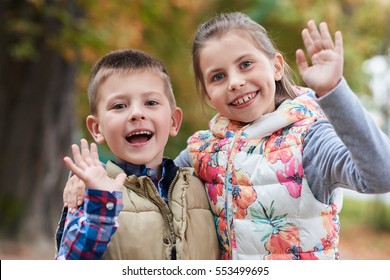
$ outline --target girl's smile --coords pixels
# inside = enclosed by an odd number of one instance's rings
[[[257,92],[252,92],[244,95],[235,99],[235,100],[231,102],[231,105],[237,107],[241,108],[245,106],[249,106],[251,103],[248,102],[252,101],[253,103],[253,99],[259,94],[259,91],[255,91]]]
[[[263,115],[271,112],[275,110],[275,81],[280,79],[283,74],[283,57],[278,53],[272,58],[267,57],[264,52],[257,47],[248,35],[239,33],[235,31],[231,31],[218,38],[214,38],[207,41],[200,52],[200,69],[202,70],[203,78],[207,95],[211,103],[220,114],[232,120],[248,123],[254,121]]]

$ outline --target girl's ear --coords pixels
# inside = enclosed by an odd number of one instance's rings
[[[281,80],[284,74],[284,61],[283,57],[280,53],[276,53],[274,59],[273,63],[274,65],[274,77],[275,81],[277,81]]]
[[[90,133],[94,139],[98,144],[100,144],[104,143],[105,139],[103,134],[101,132],[100,126],[98,120],[98,118],[94,115],[89,115],[86,120],[86,125]]]
[[[182,111],[179,107],[175,107],[172,111],[172,115],[171,119],[172,119],[170,131],[170,136],[175,136],[178,134],[182,121],[183,115]]]

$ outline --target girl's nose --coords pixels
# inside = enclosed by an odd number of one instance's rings
[[[236,91],[245,86],[246,82],[245,80],[240,77],[231,77],[230,81],[229,79],[229,83],[228,90],[231,91]]]

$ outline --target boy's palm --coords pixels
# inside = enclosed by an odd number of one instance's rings
[[[331,37],[326,23],[321,23],[318,30],[314,22],[315,21],[308,21],[308,28],[302,31],[302,36],[304,44],[312,64],[310,66],[302,50],[298,50],[296,54],[297,65],[301,76],[306,85],[316,91],[317,96],[322,96],[334,88],[341,79],[343,71],[343,46],[341,32],[336,32],[335,37],[335,44]]]
[[[108,177],[107,173],[101,162],[100,162],[97,149],[96,144],[92,143],[89,150],[88,143],[85,139],[81,139],[81,154],[78,145],[72,145],[72,150],[74,162],[69,157],[65,157],[64,160],[67,165],[75,175],[83,181],[87,187],[93,189],[97,189],[107,191],[120,191],[122,187],[126,177],[124,173],[119,174],[115,179]]]

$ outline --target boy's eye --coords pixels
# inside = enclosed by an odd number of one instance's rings
[[[249,67],[252,63],[252,61],[245,61],[241,63],[240,68],[243,69]]]
[[[114,104],[112,108],[114,109],[121,110],[119,109],[123,109],[127,106],[124,104],[118,103],[120,104]]]
[[[150,106],[154,106],[158,105],[158,102],[153,100],[149,100],[151,101],[147,101],[145,104],[145,105]]]
[[[220,80],[224,78],[224,74],[220,73],[218,74],[217,74],[212,77],[212,81],[216,81]]]

